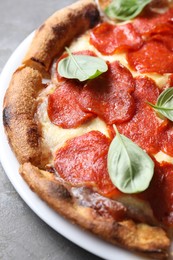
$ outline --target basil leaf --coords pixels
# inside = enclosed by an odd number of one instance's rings
[[[154,110],[158,112],[159,116],[161,117],[163,116],[167,118],[171,121],[173,121],[173,87],[172,87],[165,90],[159,95],[156,105],[151,104],[153,103],[147,102],[150,106],[154,108]]]
[[[111,19],[128,20],[135,18],[138,14],[139,15],[146,5],[150,3],[152,1],[150,0],[113,0],[110,4],[105,10],[106,15],[110,17]]]
[[[113,183],[118,189],[124,193],[129,193],[129,194],[141,192],[147,189],[153,176],[154,172],[154,163],[152,160],[142,149],[129,139],[123,135],[120,134],[115,126],[116,135],[111,144],[109,148],[108,155],[108,171],[111,179]]]
[[[84,55],[73,55],[67,47],[66,50],[68,52],[69,56],[61,60],[58,65],[58,73],[63,77],[70,79],[77,79],[81,81],[84,81],[88,79],[92,79],[97,77],[104,72],[108,71],[108,67],[106,63],[103,59],[96,57]]]

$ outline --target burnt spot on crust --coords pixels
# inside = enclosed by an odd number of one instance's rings
[[[67,30],[67,25],[63,23],[60,23],[52,27],[52,30],[55,35],[59,35],[58,36],[60,39],[63,35],[64,37],[64,35]]]
[[[49,172],[50,173],[55,174],[56,172],[54,167],[50,165],[46,165],[45,168],[45,170]]]
[[[57,183],[51,182],[49,182],[49,186],[48,191],[49,195],[62,200],[68,200],[68,201],[72,199],[71,195],[67,189],[62,185],[57,185]]]
[[[39,135],[38,130],[36,125],[34,125],[28,129],[27,132],[27,142],[28,142],[30,146],[34,148],[38,146],[38,141],[40,136]]]
[[[37,63],[38,63],[44,67],[46,67],[44,63],[45,62],[43,62],[40,60],[34,57],[31,57],[31,60]]]
[[[5,127],[9,127],[10,125],[11,117],[11,113],[9,107],[5,107],[3,110],[3,123]]]
[[[151,259],[159,259],[163,260],[166,259],[164,260],[168,259],[169,256],[167,251],[166,253],[166,250],[161,250],[157,249],[159,250],[153,250],[152,252],[152,250],[148,253],[148,257]],[[141,254],[142,256],[144,255],[142,254]]]
[[[82,17],[88,21],[89,21],[89,26],[90,28],[94,26],[99,22],[100,18],[99,12],[93,5],[89,5],[85,10],[83,14],[82,12],[80,16],[82,20]],[[68,24],[63,22],[62,22],[52,27],[52,29],[53,33],[58,36],[59,39],[65,35],[68,29]],[[70,21],[70,25],[72,29],[74,28],[79,21],[79,17],[76,17],[73,12],[68,14],[68,19],[66,20]],[[82,28],[81,29],[82,31]]]
[[[98,10],[92,6],[88,6],[85,11],[84,16],[88,21],[89,19],[90,24],[90,28],[94,27],[99,21],[100,19],[100,15]]]
[[[79,205],[85,207],[94,209],[96,214],[102,217],[104,217],[108,219],[111,218],[118,220],[118,221],[123,220],[126,218],[127,218],[127,209],[120,203],[114,200],[109,199],[105,197],[104,197],[98,193],[94,192],[92,189],[84,187],[78,188],[80,187],[74,188],[74,186],[71,190],[71,192]]]

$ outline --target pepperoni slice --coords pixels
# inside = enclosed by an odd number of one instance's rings
[[[158,220],[167,225],[173,226],[173,165],[165,162],[161,164],[155,162],[155,172],[153,178],[149,187],[142,195],[143,198],[149,201],[152,208],[155,216]]]
[[[116,52],[121,52],[125,51],[129,49],[134,50],[139,49],[143,43],[143,41],[141,37],[136,31],[131,23],[130,23],[123,25],[116,26],[108,23],[102,23],[91,31],[90,38],[90,43],[103,54],[108,55],[112,54]]]
[[[49,118],[53,124],[67,129],[70,128],[75,128],[79,126],[88,120],[93,118],[95,116],[94,115],[88,112],[86,112],[82,111],[78,103],[79,91],[80,85],[76,81],[72,81],[68,80],[70,81],[65,81],[62,85],[57,88],[54,93],[49,95],[48,100],[48,110],[47,108]]]
[[[136,51],[128,52],[127,55],[127,59],[129,64],[131,68],[142,73],[146,73],[150,72],[162,74],[167,73],[173,73],[173,52],[168,49],[162,42],[154,41],[155,40],[145,43],[142,47],[142,48]]]
[[[109,177],[107,169],[107,157],[108,149],[110,144],[110,140],[104,135],[98,131],[92,131],[85,134],[67,141],[64,147],[61,148],[57,151],[54,164],[56,169],[58,173],[63,179],[69,183],[74,186],[85,186],[92,187],[98,192],[107,196],[113,193],[119,193],[115,187],[112,183]]]
[[[169,31],[171,32],[173,29],[173,23],[172,25],[173,17],[173,7],[166,12],[162,14],[158,14],[150,12],[147,17],[140,17],[135,19],[133,23],[134,28],[141,34],[144,35],[150,35],[156,33],[168,32]]]
[[[126,136],[139,145],[142,149],[146,150],[149,154],[154,154],[160,151],[160,150],[169,155],[173,157],[173,145],[172,147],[173,139],[173,127],[172,123],[167,119],[161,120],[156,113],[146,102],[147,101],[151,102],[151,103],[155,104],[159,95],[159,90],[153,80],[146,77],[138,77],[136,80],[136,88],[133,94],[134,100],[135,100],[136,108],[135,114],[131,120],[127,122],[121,124],[117,124],[119,131]]]
[[[116,62],[109,64],[109,68],[108,71],[97,78],[88,82],[84,87],[81,93],[80,98],[80,104],[83,110],[87,112],[91,112],[103,119],[107,124],[111,124],[119,122],[124,122],[132,118],[134,112],[135,106],[134,101],[131,94],[134,90],[134,80],[129,70],[123,66],[119,62]]]
[[[168,120],[166,120],[165,126],[160,129],[159,134],[160,149],[165,153],[171,156],[173,156],[173,127],[172,122],[171,122]]]
[[[153,36],[152,35],[151,39],[156,41],[156,40],[163,43],[170,51],[173,51],[173,34],[157,34]]]
[[[136,80],[136,88],[133,94],[134,100],[135,100],[136,108],[135,114],[131,120],[122,124],[117,124],[118,130],[123,134],[129,138],[143,149],[150,153],[157,153],[160,149],[157,137],[158,135],[158,129],[162,126],[162,122],[160,122],[155,112],[145,101],[148,101],[155,104],[159,95],[159,90],[156,85],[154,81],[146,77],[138,77]]]

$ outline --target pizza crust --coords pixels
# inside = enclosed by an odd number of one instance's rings
[[[59,213],[85,229],[90,231],[110,242],[128,249],[144,253],[152,258],[163,259],[167,257],[167,251],[171,242],[162,228],[153,226],[146,224],[137,222],[129,217],[124,219],[115,219],[110,216],[106,218],[98,213],[94,208],[82,205],[79,200],[76,199],[69,186],[61,182],[50,172],[41,170],[46,164],[46,159],[49,158],[48,149],[42,146],[42,136],[41,129],[35,118],[35,114],[37,107],[37,97],[39,92],[43,89],[42,78],[49,75],[49,70],[53,60],[63,49],[76,36],[97,24],[100,18],[99,13],[95,4],[92,0],[80,1],[69,7],[57,12],[52,16],[37,30],[28,52],[23,61],[23,66],[18,69],[13,75],[8,89],[6,93],[4,101],[3,120],[5,129],[11,146],[21,166],[20,173],[33,191],[37,193],[45,202]],[[121,204],[125,211],[129,210]],[[147,217],[144,221],[148,222]]]
[[[58,55],[63,49],[67,45],[77,36],[95,25],[99,22],[100,16],[96,5],[93,0],[88,0],[82,1],[82,0],[77,2],[70,6],[58,11],[45,21],[41,26],[36,32],[34,38],[28,51],[23,61],[26,66],[30,66],[37,69],[42,72],[44,76],[48,76],[49,69],[54,57]]]
[[[17,69],[12,78],[8,89],[5,96],[4,102],[3,117],[3,121],[6,132],[11,146],[16,155],[17,158],[20,163],[28,162],[29,161],[36,165],[41,165],[41,160],[40,156],[41,152],[40,148],[39,139],[40,135],[37,124],[35,121],[34,116],[37,108],[36,99],[38,93],[43,86],[42,83],[42,76],[38,71],[28,67],[22,67]]]
[[[146,253],[150,257],[157,257],[157,259],[164,259],[167,255],[166,251],[170,244],[170,241],[163,229],[142,223],[136,223],[132,220],[129,219],[127,214],[127,220],[119,220],[119,221],[112,217],[105,217],[104,214],[98,214],[98,211],[81,203],[80,200],[76,200],[74,195],[71,192],[69,186],[63,183],[51,173],[47,171],[43,171],[29,163],[26,163],[20,167],[20,173],[31,189],[41,197],[51,207],[66,218],[79,225],[83,228],[116,245],[119,245],[128,249]],[[114,207],[121,207],[118,202]]]

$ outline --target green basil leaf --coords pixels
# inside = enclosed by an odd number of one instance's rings
[[[165,90],[160,94],[158,98],[157,103],[158,106],[164,106],[162,105],[166,106],[167,104],[170,108],[170,104],[171,104],[173,108],[173,87],[171,87]]]
[[[156,112],[158,112],[158,114],[161,118],[163,116],[167,118],[171,121],[173,121],[173,87],[172,87],[165,90],[159,95],[156,105],[153,104],[149,102],[146,102],[152,107],[153,107]]]
[[[73,55],[67,47],[66,50],[68,52],[69,56],[61,60],[58,64],[58,73],[63,77],[70,79],[77,79],[81,81],[84,81],[88,79],[92,79],[97,77],[104,72],[108,71],[108,67],[106,63],[103,59],[96,57],[84,55]]]
[[[111,179],[113,183],[118,189],[124,193],[129,193],[129,194],[141,192],[147,189],[153,176],[154,172],[154,163],[150,157],[138,146],[128,138],[120,134],[115,126],[116,135],[112,142],[109,148],[108,155],[108,171]]]
[[[113,0],[110,4],[105,10],[106,15],[112,19],[127,20],[133,19],[134,18],[141,13],[145,6],[151,2],[151,0]]]

